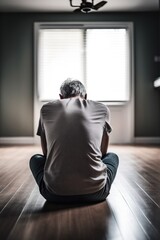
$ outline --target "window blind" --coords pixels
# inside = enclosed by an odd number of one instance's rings
[[[38,42],[38,85],[39,101],[47,101],[59,98],[58,97],[60,84],[66,79],[71,78],[78,79],[84,83],[86,87],[89,99],[100,101],[129,101],[129,57],[128,34],[126,28],[89,29],[39,29]]]

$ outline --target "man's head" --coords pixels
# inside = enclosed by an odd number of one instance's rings
[[[62,84],[60,88],[60,97],[61,99],[65,98],[69,98],[79,96],[82,98],[86,99],[87,97],[86,90],[83,84],[78,80],[66,79],[68,80],[65,80]]]

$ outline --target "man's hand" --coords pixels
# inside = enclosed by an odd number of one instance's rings
[[[104,130],[102,138],[101,147],[102,156],[103,156],[107,153],[109,142],[109,137],[108,133]]]

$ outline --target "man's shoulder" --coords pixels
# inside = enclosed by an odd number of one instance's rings
[[[103,110],[105,112],[109,111],[108,110],[108,107],[104,104],[100,102],[91,100],[88,100],[88,105],[89,103],[91,107],[95,107],[95,108]]]
[[[60,105],[60,100],[55,100],[44,104],[41,109],[41,111],[51,108],[58,107],[56,106]]]

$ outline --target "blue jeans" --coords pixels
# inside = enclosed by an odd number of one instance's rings
[[[31,157],[30,162],[30,168],[37,184],[38,184],[41,195],[48,201],[50,202],[61,203],[88,203],[104,201],[109,194],[111,186],[116,175],[119,163],[119,159],[117,155],[114,153],[106,153],[108,154],[104,155],[102,159],[103,163],[107,165],[107,180],[106,184],[102,189],[97,192],[91,194],[66,196],[60,196],[55,194],[48,191],[43,180],[44,171],[44,167],[46,159],[43,155],[39,154],[37,154]]]

